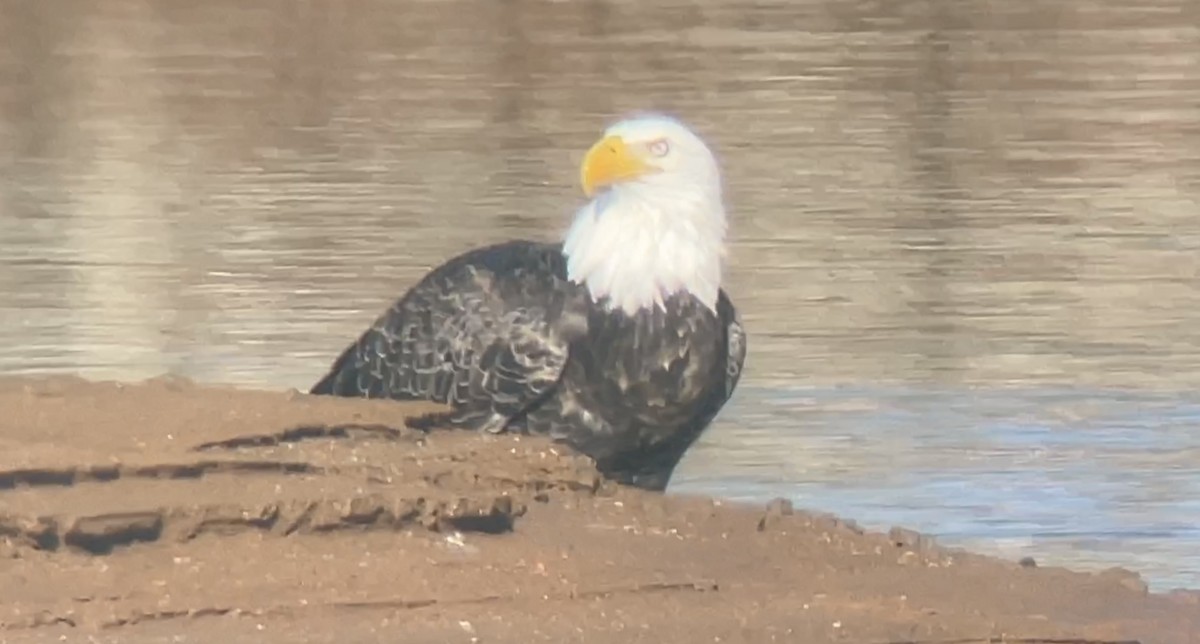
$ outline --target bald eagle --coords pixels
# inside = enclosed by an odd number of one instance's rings
[[[377,319],[333,364],[329,372],[311,390],[311,394],[432,401],[449,405],[450,412],[425,418],[418,424],[547,435],[592,458],[602,475],[627,485],[664,491],[677,464],[733,393],[741,375],[747,344],[740,318],[721,285],[727,224],[718,164],[708,146],[689,127],[671,117],[649,113],[613,123],[585,155],[581,169],[582,190],[590,200],[577,211],[562,243],[514,241],[469,250],[431,271]]]

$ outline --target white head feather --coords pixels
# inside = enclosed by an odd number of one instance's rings
[[[707,145],[683,123],[666,116],[652,114],[622,120],[609,127],[595,149],[613,141],[640,166],[638,171],[599,186],[584,185],[587,192],[595,190],[593,199],[578,211],[563,241],[570,280],[586,285],[593,300],[607,297],[610,307],[630,313],[662,304],[667,297],[685,290],[715,312],[721,282],[727,225],[718,163]]]

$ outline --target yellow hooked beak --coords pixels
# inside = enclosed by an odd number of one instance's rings
[[[599,189],[619,182],[638,178],[652,172],[656,172],[657,168],[646,163],[640,155],[629,147],[620,136],[607,136],[593,145],[584,157],[581,167],[581,183],[585,195],[590,198]]]

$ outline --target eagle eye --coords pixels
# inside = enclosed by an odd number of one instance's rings
[[[648,151],[653,155],[660,158],[666,156],[670,151],[670,144],[665,138],[652,141],[646,145]]]

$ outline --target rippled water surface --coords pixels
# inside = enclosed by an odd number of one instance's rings
[[[339,349],[423,271],[455,251],[515,236],[555,238],[582,197],[575,183],[578,159],[609,119],[631,109],[657,108],[678,112],[704,133],[722,156],[734,222],[728,285],[752,334],[748,373],[735,400],[683,465],[676,489],[756,499],[780,495],[878,527],[902,523],[987,551],[1089,567],[1123,565],[1144,571],[1159,588],[1200,583],[1200,288],[1200,4],[1184,1],[935,0],[899,3],[849,0],[659,2],[512,0],[181,2],[7,1],[0,13],[0,369],[7,373],[72,372],[95,378],[135,379],[168,372],[208,381],[281,388],[311,385]]]

